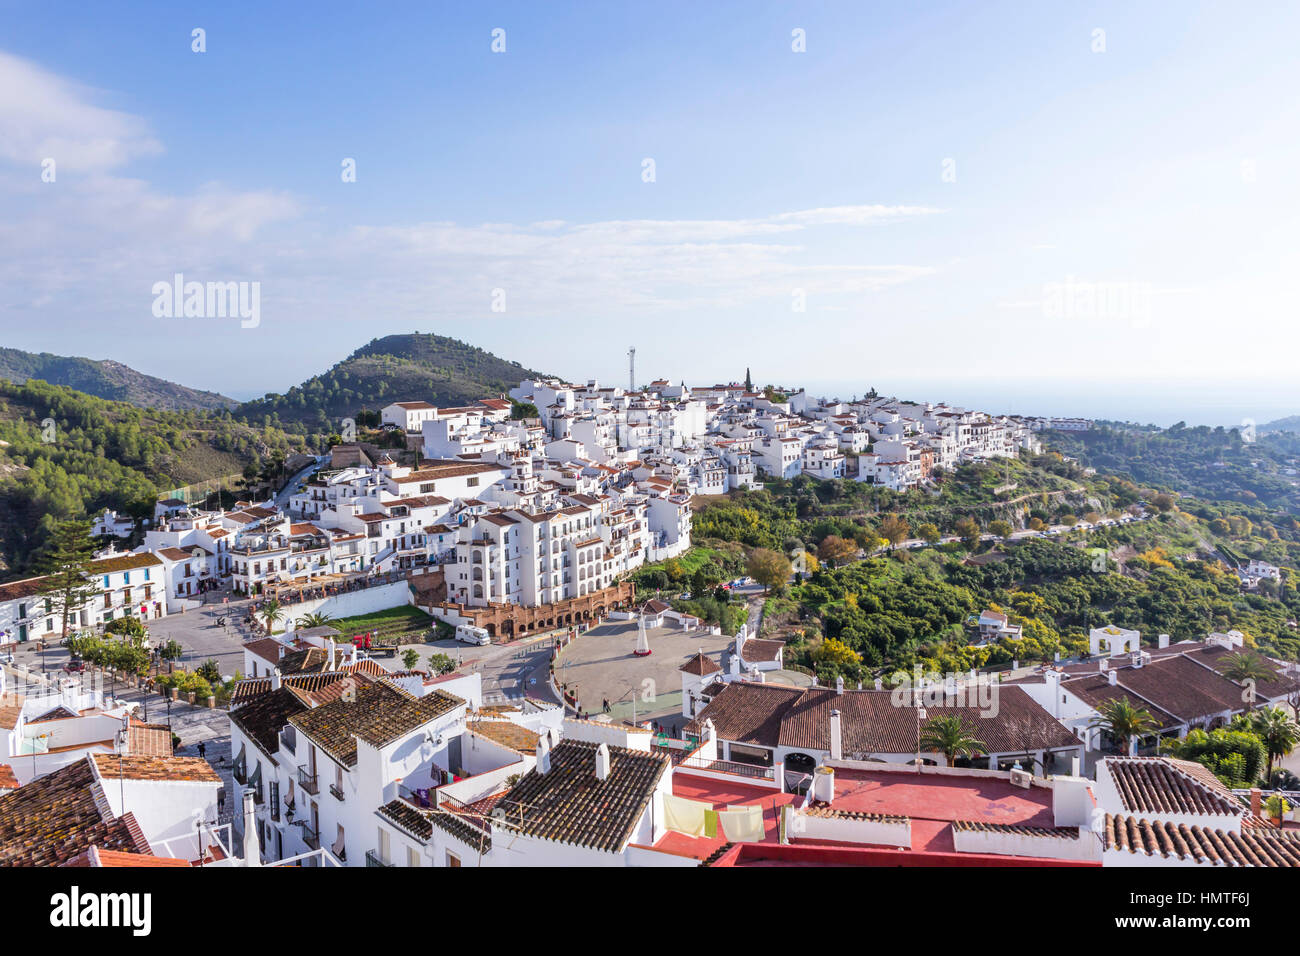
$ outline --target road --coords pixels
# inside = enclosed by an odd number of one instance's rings
[[[275,496],[275,505],[280,509],[287,512],[289,499],[296,491],[298,484],[307,476],[313,473],[321,467],[329,456],[318,456],[315,462],[296,472]]]

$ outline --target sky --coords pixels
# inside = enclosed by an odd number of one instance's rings
[[[381,335],[415,331],[452,335],[534,368],[579,380],[627,381],[626,349],[636,346],[639,377],[712,383],[744,377],[847,397],[873,388],[911,398],[991,405],[990,410],[1222,424],[1300,413],[1293,366],[1300,351],[1300,115],[1299,5],[1287,4],[699,3],[74,4],[0,4],[0,345],[122,361],[147,373],[241,398],[287,389]],[[184,281],[257,284],[257,319],[158,314],[157,286]]]

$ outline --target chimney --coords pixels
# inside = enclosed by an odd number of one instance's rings
[[[1118,680],[1118,671],[1108,671],[1108,681],[1111,686],[1117,686]]]
[[[271,690],[278,690],[282,687],[281,672],[277,666],[271,670]]]
[[[842,760],[842,747],[841,714],[837,708],[830,711],[830,760]]]
[[[883,690],[883,678],[877,677],[874,681],[874,689],[878,691]]]
[[[1104,673],[1108,670],[1108,659],[1104,657],[1099,660],[1099,672]]]
[[[536,768],[538,773],[544,775],[550,772],[550,741],[548,733],[544,733],[539,736],[536,751]]]
[[[608,779],[610,772],[610,752],[607,744],[603,742],[597,748],[595,752],[595,774],[598,780],[604,781]]]
[[[242,809],[243,819],[243,866],[248,867],[261,866],[259,841],[257,834],[257,824],[255,812],[254,791],[251,787],[243,790],[242,795],[243,805]]]
[[[1160,634],[1158,637],[1158,648],[1167,648],[1170,644],[1170,634]]]
[[[1259,818],[1262,813],[1262,792],[1258,787],[1250,789],[1250,812],[1252,817]]]
[[[844,684],[844,680],[842,676],[837,676],[836,681],[836,695],[843,695],[845,687]]]
[[[326,643],[326,648],[328,652],[328,665],[327,670],[332,671],[335,669],[336,654],[336,645],[333,638],[327,638]]]
[[[1140,651],[1132,652],[1131,659],[1131,663],[1134,668],[1141,668],[1144,662],[1142,654]]]

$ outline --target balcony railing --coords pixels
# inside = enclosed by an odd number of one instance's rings
[[[330,793],[337,799],[341,801],[344,800],[344,793],[341,787],[336,784],[330,784],[329,789]]]
[[[301,824],[302,828],[302,838],[305,845],[314,850],[320,849],[319,831],[314,829],[305,822]]]
[[[366,854],[366,867],[390,867],[394,865],[383,860],[375,850],[368,850]]]
[[[685,769],[697,769],[715,772],[721,772],[754,779],[772,780],[776,779],[774,767],[729,761],[712,759],[707,759],[697,754],[692,754],[681,761],[681,766]]]
[[[319,788],[316,774],[309,772],[306,766],[298,766],[298,774],[299,784],[302,789],[308,793],[315,795],[319,793]]]

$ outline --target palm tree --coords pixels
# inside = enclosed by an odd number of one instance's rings
[[[1254,731],[1265,746],[1268,758],[1266,779],[1271,779],[1275,763],[1278,758],[1289,755],[1300,741],[1300,725],[1283,710],[1274,707],[1252,713],[1251,720]]]
[[[1090,720],[1089,727],[1102,729],[1109,733],[1111,737],[1123,742],[1125,755],[1133,755],[1137,739],[1158,729],[1158,722],[1146,708],[1137,708],[1125,697],[1104,701],[1098,708],[1098,715]]]
[[[313,612],[300,617],[297,621],[298,628],[313,628],[327,626],[333,619],[331,615],[325,612]]]
[[[924,724],[920,738],[920,749],[942,752],[945,756],[947,766],[951,767],[956,756],[970,757],[987,752],[987,744],[972,736],[963,718],[958,715],[945,715],[931,718]]]
[[[268,633],[272,632],[275,624],[285,619],[285,615],[280,601],[274,598],[269,600],[256,612],[257,616],[261,617]]]
[[[1222,672],[1224,676],[1238,683],[1248,686],[1251,691],[1249,702],[1253,710],[1255,702],[1254,685],[1259,682],[1272,679],[1275,675],[1272,669],[1261,655],[1255,652],[1241,652],[1232,654],[1225,658],[1226,666]]]

